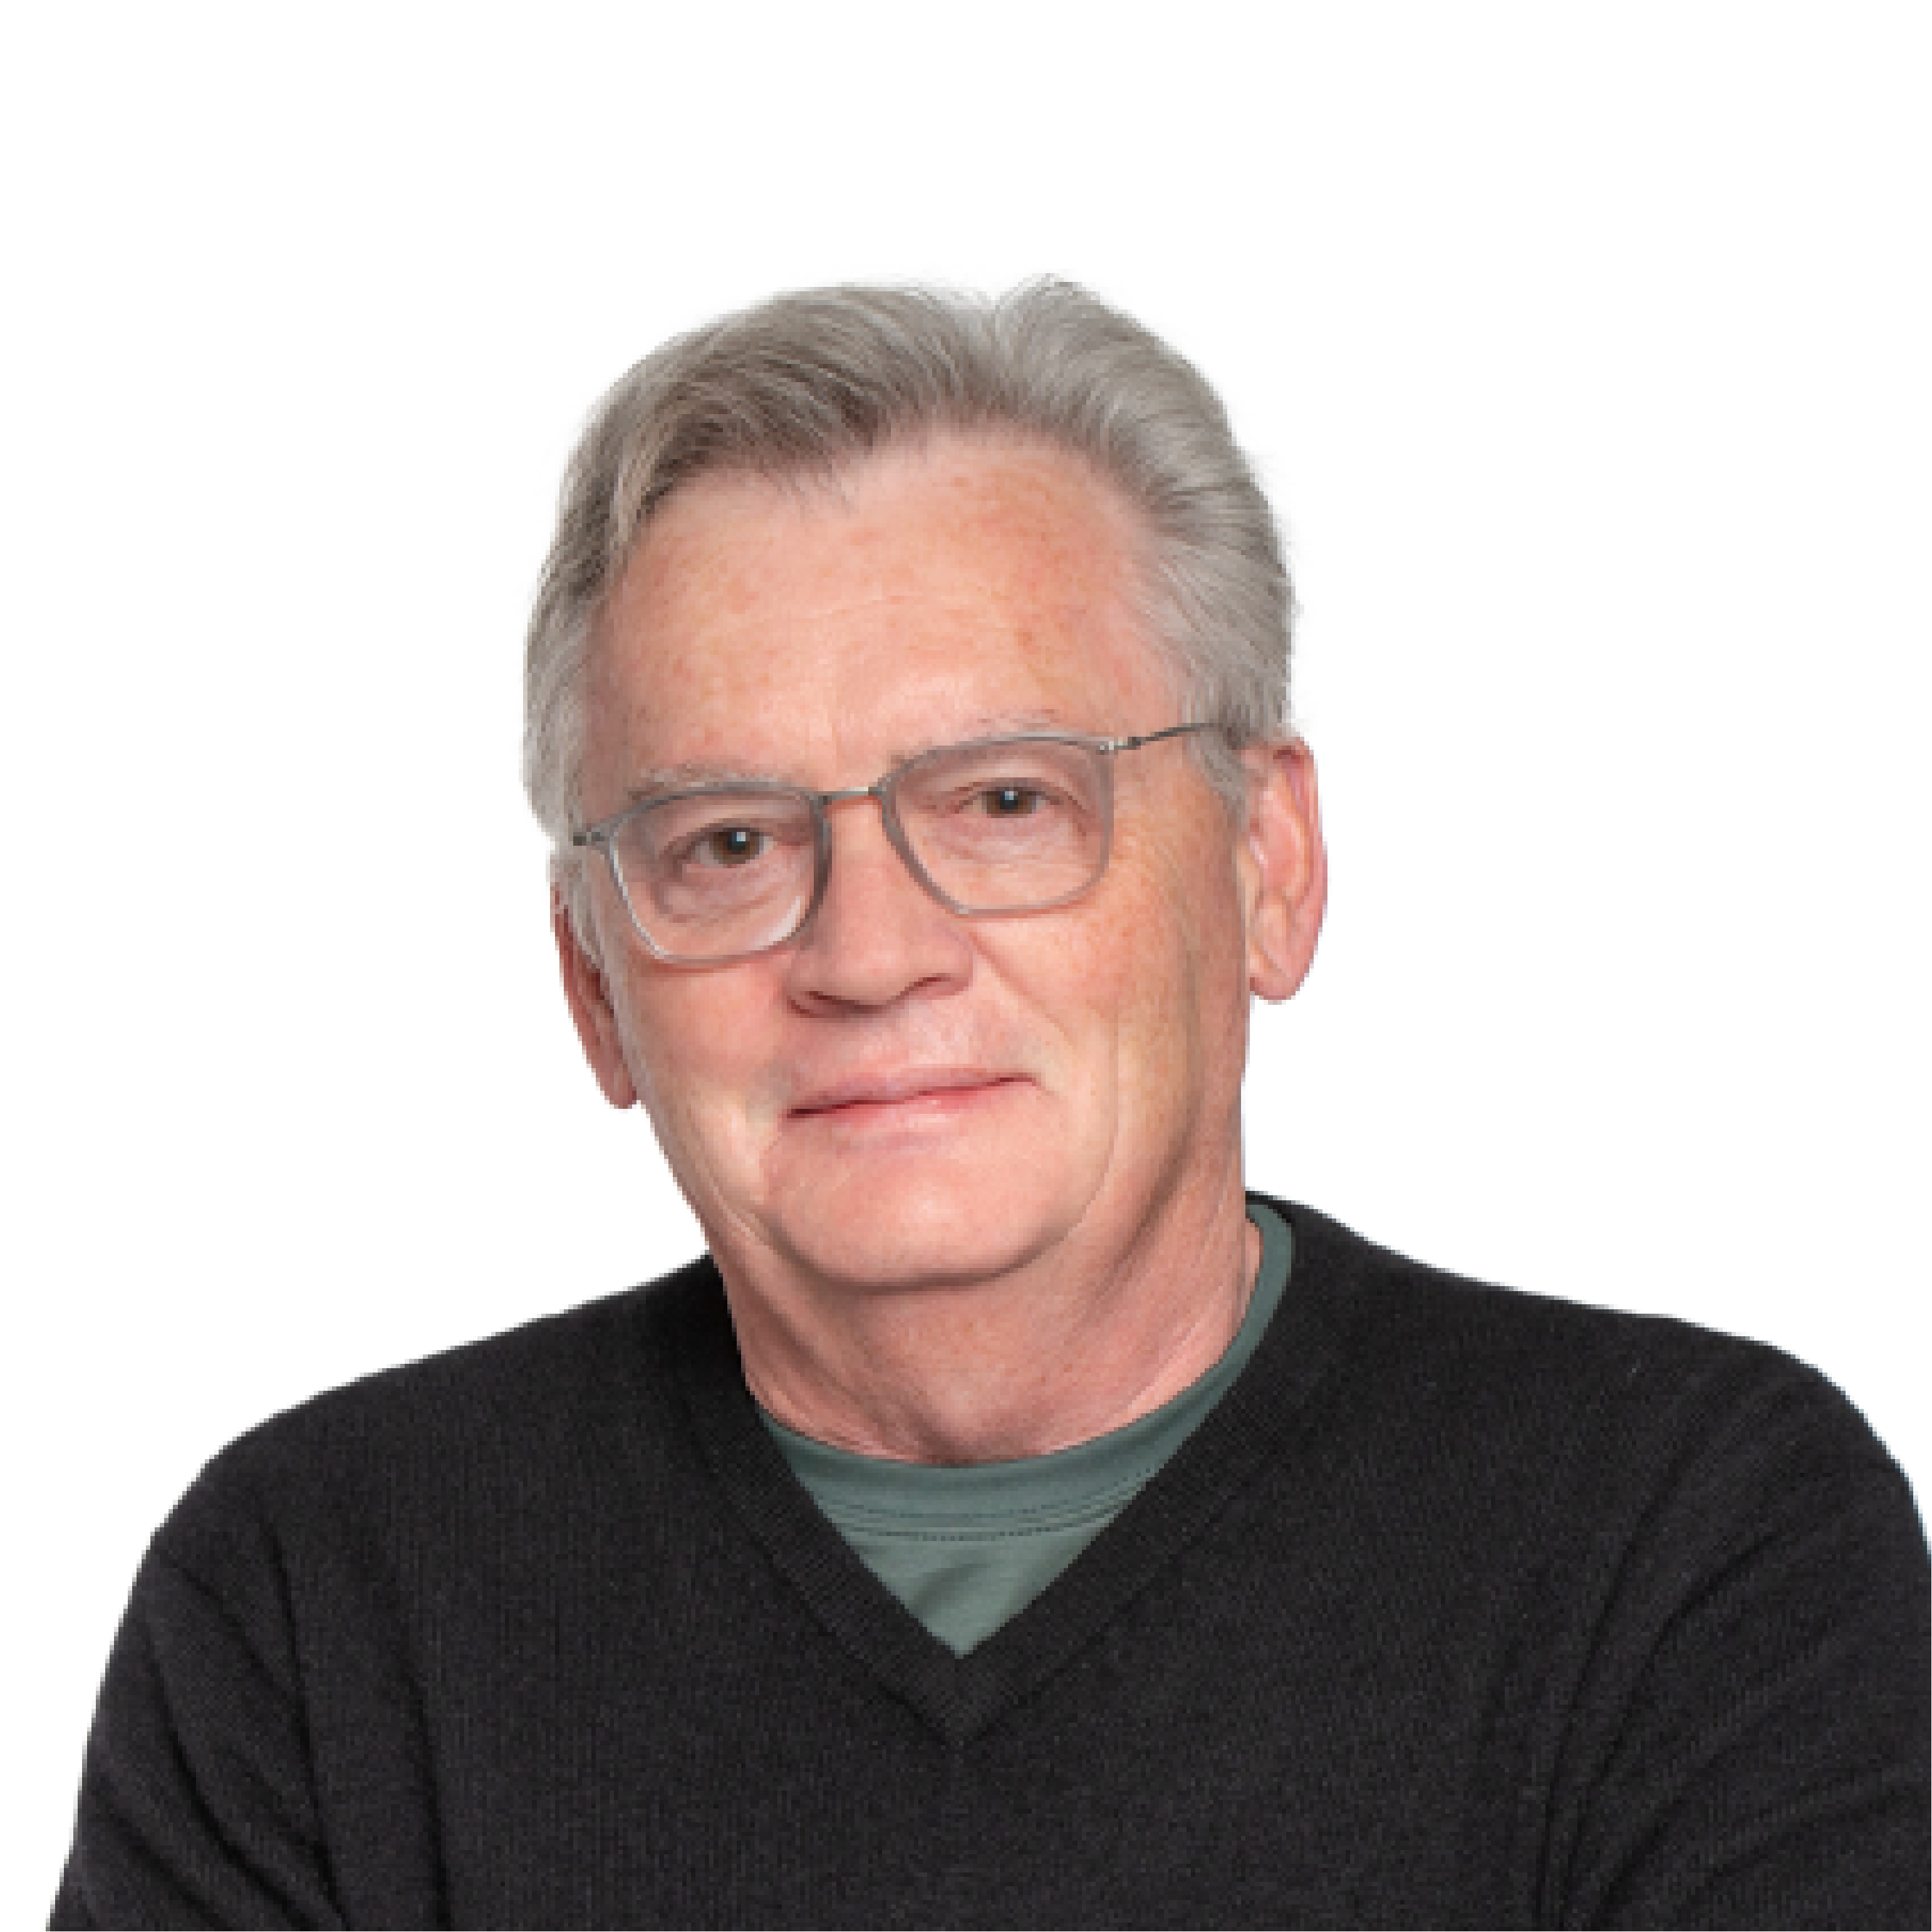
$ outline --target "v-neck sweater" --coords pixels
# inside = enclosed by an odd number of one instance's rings
[[[974,1651],[955,1657],[881,1586],[792,1477],[748,1395],[717,1271],[704,1261],[658,1283],[340,1390],[262,1426],[217,1457],[157,1536],[110,1662],[56,1921],[59,1924],[1913,1924],[1927,1918],[1927,1551],[1907,1484],[1854,1409],[1825,1378],[1774,1350],[1677,1323],[1508,1292],[1445,1276],[1376,1248],[1310,1210],[1275,1202],[1294,1231],[1294,1285],[1245,1371],[1167,1465],[1050,1588]]]
[[[798,1432],[761,1410],[760,1416],[794,1475],[870,1570],[930,1632],[958,1655],[970,1650],[1042,1592],[1145,1486],[1202,1423],[1250,1360],[1286,1290],[1292,1259],[1292,1237],[1286,1222],[1264,1203],[1250,1202],[1248,1214],[1260,1238],[1261,1257],[1246,1310],[1222,1355],[1177,1396],[1135,1420],[1066,1449],[1027,1458],[967,1466],[912,1463],[853,1453]]]

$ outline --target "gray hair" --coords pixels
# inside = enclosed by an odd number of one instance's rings
[[[579,828],[588,667],[602,610],[653,513],[671,493],[707,471],[748,471],[780,478],[830,472],[889,446],[936,433],[1015,434],[1055,446],[1090,464],[1136,507],[1148,538],[1142,613],[1174,678],[1186,718],[1222,727],[1189,743],[1232,812],[1240,809],[1246,781],[1237,749],[1286,734],[1293,596],[1274,518],[1214,393],[1196,370],[1144,328],[1074,284],[1045,279],[994,301],[920,287],[845,287],[784,295],[675,339],[641,361],[610,390],[594,412],[566,472],[558,523],[526,634],[524,776],[533,811],[552,840],[551,881],[581,940],[595,952]]]

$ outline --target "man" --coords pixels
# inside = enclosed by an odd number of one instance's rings
[[[578,452],[530,640],[527,778],[555,847],[554,918],[570,1010],[607,1098],[646,1107],[710,1252],[664,1282],[339,1391],[266,1426],[218,1458],[155,1540],[107,1674],[59,1923],[1919,1923],[1926,1910],[1926,1548],[1905,1481],[1842,1396],[1776,1352],[1682,1326],[1481,1288],[1400,1259],[1306,1209],[1245,1190],[1238,1122],[1249,999],[1292,995],[1315,949],[1326,881],[1313,764],[1286,722],[1289,591],[1271,518],[1211,393],[1172,352],[1076,290],[1044,284],[989,307],[906,290],[784,298],[670,345],[612,392]]]

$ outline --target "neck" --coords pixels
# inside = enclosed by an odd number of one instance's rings
[[[1049,1454],[1121,1427],[1172,1400],[1213,1366],[1228,1346],[1246,1312],[1260,1262],[1261,1238],[1247,1220],[1237,1156],[1213,1186],[1182,1191],[1159,1204],[1127,1238],[1108,1242],[1082,1227],[1024,1266],[991,1279],[960,1284],[865,1290],[811,1280],[768,1252],[726,1252],[715,1242],[749,1389],[766,1412],[796,1432],[860,1454],[916,1462],[962,1464],[1009,1460]]]

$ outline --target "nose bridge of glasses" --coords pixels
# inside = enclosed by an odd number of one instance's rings
[[[836,803],[871,797],[878,799],[883,807],[885,803],[892,774],[889,774],[868,786],[841,788],[811,794],[823,809]]]
[[[842,788],[812,794],[820,827],[821,879],[815,901],[822,900],[829,888],[834,860],[834,836],[830,808],[834,805],[874,799],[879,806],[880,829],[905,873],[908,873],[922,892],[951,910],[950,904],[931,879],[913,846],[899,816],[894,794],[896,782],[904,767],[900,767],[867,786]]]

